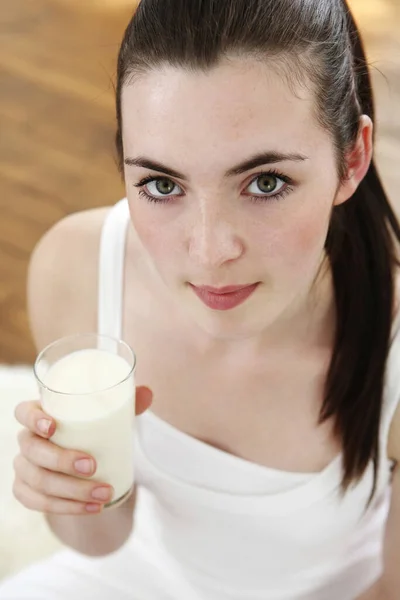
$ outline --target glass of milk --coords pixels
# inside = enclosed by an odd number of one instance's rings
[[[97,466],[93,479],[110,484],[114,489],[113,499],[105,507],[115,506],[123,502],[132,492],[134,477],[133,452],[134,421],[135,417],[135,388],[134,373],[136,361],[135,354],[129,346],[122,341],[105,336],[90,333],[76,335],[60,339],[46,347],[38,356],[33,369],[40,389],[41,404],[44,411],[55,419],[57,426],[51,441],[61,447],[86,452],[95,458]]]

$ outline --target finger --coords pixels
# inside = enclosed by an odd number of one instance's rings
[[[15,417],[20,424],[44,438],[49,438],[54,434],[56,427],[55,421],[41,409],[40,403],[37,401],[28,401],[18,404],[14,412]]]
[[[58,473],[55,473],[34,465],[23,456],[19,454],[14,461],[14,467],[19,479],[35,491],[44,495],[88,503],[107,503],[111,501],[113,496],[113,490],[112,486],[94,481],[90,481]]]
[[[76,502],[76,501],[46,496],[32,489],[21,480],[15,480],[13,488],[13,493],[16,499],[24,505],[28,509],[50,514],[71,515],[83,515],[100,513],[103,508],[102,504]]]
[[[152,402],[153,394],[151,390],[147,387],[143,386],[139,386],[136,390],[136,414],[139,415],[146,411],[150,407]]]
[[[94,458],[83,452],[62,448],[49,441],[40,438],[28,430],[22,430],[18,436],[18,440],[21,452],[29,461],[38,466],[53,471],[75,476],[92,476],[96,470],[96,462]]]

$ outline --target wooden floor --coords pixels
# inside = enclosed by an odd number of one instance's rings
[[[27,263],[31,250],[44,231],[66,214],[88,207],[111,204],[125,193],[115,166],[113,145],[114,127],[113,85],[116,53],[124,29],[133,11],[135,2],[131,0],[2,0],[0,8],[0,341],[0,362],[25,362],[34,359],[34,350],[30,339],[25,309],[25,284]],[[400,42],[397,38],[400,27],[400,0],[352,0],[352,5],[367,39],[370,59],[373,64],[379,119],[379,163],[393,201],[400,209]]]

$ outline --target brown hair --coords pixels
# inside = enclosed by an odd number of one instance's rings
[[[367,114],[374,122],[374,104],[369,71],[360,35],[346,2],[342,0],[142,0],[126,30],[118,58],[117,89],[117,130],[116,143],[120,168],[123,172],[121,93],[123,86],[148,70],[167,64],[190,70],[207,70],[217,65],[225,55],[251,55],[258,60],[270,59],[291,84],[312,85],[316,98],[316,118],[331,136],[336,149],[340,181],[346,177],[346,154],[354,145],[359,129],[360,115]],[[320,418],[321,422],[333,416],[336,433],[342,442],[344,461],[343,490],[362,476],[372,459],[375,472],[373,493],[376,487],[379,452],[380,421],[386,364],[389,349],[394,302],[394,268],[396,264],[396,244],[400,239],[400,227],[386,195],[373,160],[367,174],[350,200],[333,209],[326,249],[332,267],[337,311],[337,329]]]

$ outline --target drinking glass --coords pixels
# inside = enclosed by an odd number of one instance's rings
[[[134,377],[136,358],[132,349],[125,342],[110,337],[90,333],[74,335],[60,339],[50,344],[38,355],[34,367],[34,373],[39,386],[41,405],[44,411],[56,420],[56,430],[50,441],[61,447],[85,452],[94,457],[97,467],[93,479],[110,484],[114,489],[113,499],[105,507],[118,506],[129,496],[133,488],[134,478],[134,467],[133,444],[135,412],[135,381]]]

